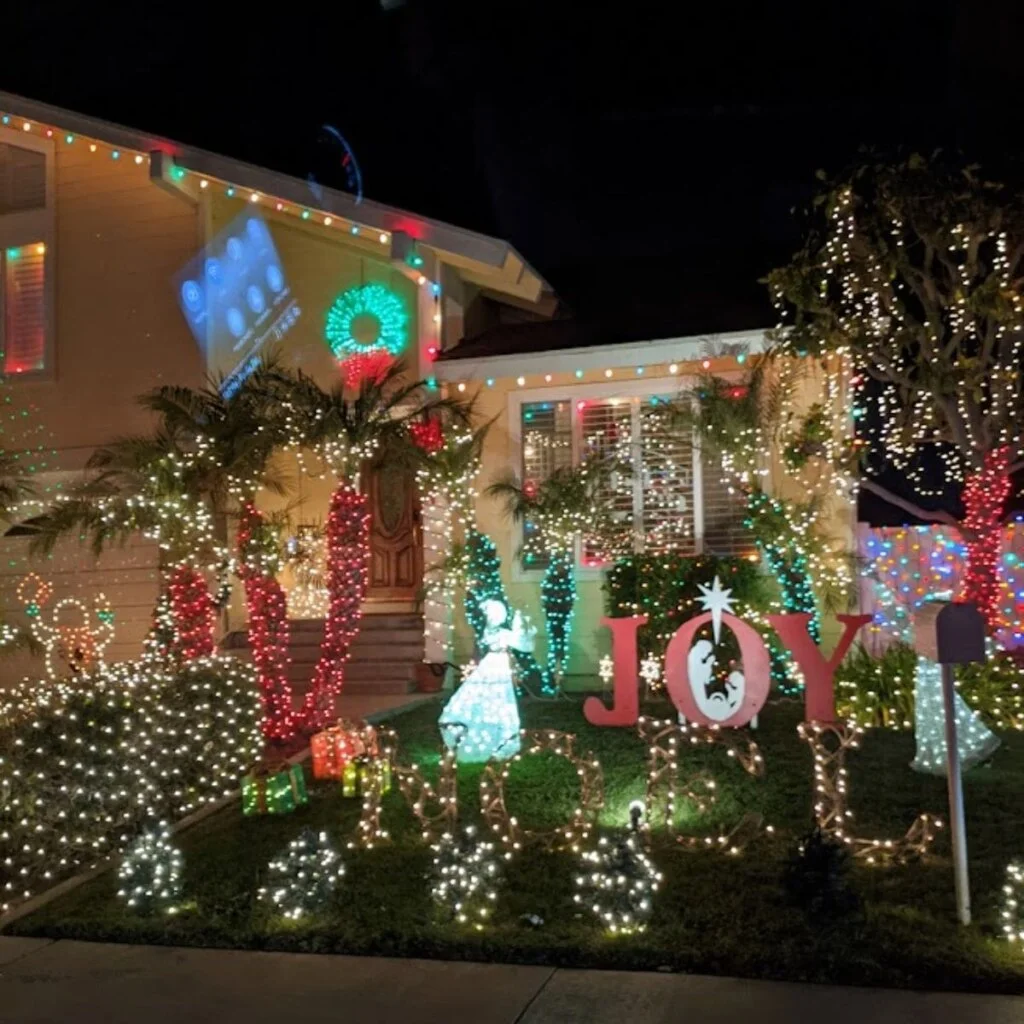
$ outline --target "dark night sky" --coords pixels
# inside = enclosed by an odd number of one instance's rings
[[[4,15],[5,38],[25,41],[4,49],[0,87],[299,175],[323,168],[322,123],[338,126],[359,156],[367,196],[510,239],[581,318],[643,327],[650,336],[755,326],[771,319],[758,277],[797,247],[801,225],[791,212],[811,195],[816,167],[837,168],[861,146],[958,147],[991,166],[1019,156],[1024,5],[1007,0],[800,4],[543,2],[444,4],[413,0],[385,13],[377,0],[342,0],[324,13],[313,3],[261,16],[255,6],[212,15],[200,5],[91,5],[57,18],[48,4],[18,5]]]

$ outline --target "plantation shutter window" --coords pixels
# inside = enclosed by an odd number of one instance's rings
[[[54,145],[52,141],[30,137],[22,138],[22,133],[0,127],[0,372],[7,378],[36,374],[49,368],[50,356],[53,292],[52,270],[53,266],[52,245],[54,234],[53,171]]]
[[[521,468],[524,487],[538,486],[557,469],[576,466],[588,460],[609,459],[623,468],[614,468],[599,500],[614,522],[609,547],[616,558],[631,552],[736,555],[750,554],[754,548],[744,527],[745,509],[742,497],[722,482],[719,460],[701,452],[688,428],[679,424],[666,395],[631,396],[627,397],[576,398],[524,403],[520,406]],[[582,567],[605,566],[610,556],[584,537],[577,552]],[[548,560],[532,544],[533,555],[524,554],[521,564],[524,569],[544,568]],[[529,546],[535,527],[528,522],[524,523],[523,542]]]
[[[690,432],[670,423],[666,403],[655,398],[640,406],[641,455],[640,519],[644,552],[657,553],[675,552],[693,554],[697,553],[694,451]]]
[[[45,358],[45,245],[40,242],[19,248],[7,250],[3,257],[3,282],[2,297],[3,319],[3,373],[8,374],[19,374],[43,369]]]
[[[580,456],[581,460],[608,459],[620,464],[622,468],[613,470],[607,486],[599,496],[610,513],[613,524],[613,549],[621,553],[636,549],[636,482],[635,477],[637,446],[632,401],[611,399],[577,403],[577,417],[580,440]],[[604,555],[584,539],[582,556],[584,565],[603,564]]]
[[[571,403],[567,401],[547,401],[522,405],[520,426],[522,442],[522,479],[524,488],[537,487],[558,469],[570,467],[573,463],[572,424]],[[523,525],[524,544],[528,544],[532,550],[523,552],[522,562],[523,568],[543,568],[548,560],[536,550],[535,525],[528,520]]]

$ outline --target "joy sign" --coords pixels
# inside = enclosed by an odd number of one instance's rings
[[[686,622],[676,631],[666,650],[664,674],[667,691],[682,717],[697,724],[736,727],[748,724],[764,707],[770,688],[770,658],[764,639],[752,626],[732,614],[731,591],[722,589],[717,576],[710,587],[701,586],[704,613]],[[807,721],[835,722],[834,673],[860,628],[871,621],[871,615],[837,615],[845,630],[828,660],[808,633],[809,613],[791,613],[765,616],[800,669],[805,682],[805,717]],[[595,696],[584,702],[584,715],[590,724],[604,726],[630,726],[636,724],[639,712],[639,692],[637,662],[637,631],[648,622],[646,616],[601,619],[612,635],[613,705],[609,709]],[[734,667],[723,681],[716,670],[723,625],[734,635],[740,651],[739,667]],[[699,630],[711,622],[713,639],[694,640]]]

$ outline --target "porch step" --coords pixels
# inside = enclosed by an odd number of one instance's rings
[[[411,692],[415,688],[417,667],[424,657],[423,616],[407,613],[365,614],[360,621],[360,630],[352,644],[344,672],[344,692],[355,694],[398,694]],[[290,630],[288,678],[297,694],[303,694],[310,684],[314,668],[319,658],[324,629],[323,619],[302,619],[290,621]],[[248,656],[250,649],[247,629],[228,634],[222,645],[224,649]]]

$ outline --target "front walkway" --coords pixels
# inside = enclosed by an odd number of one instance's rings
[[[1018,1024],[1024,1021],[1024,997],[951,995],[813,986],[669,974],[584,971],[522,966],[117,945],[0,937],[0,1019],[5,1024],[255,1024],[462,1024],[678,1024],[789,1024],[827,1020],[834,1024]]]

